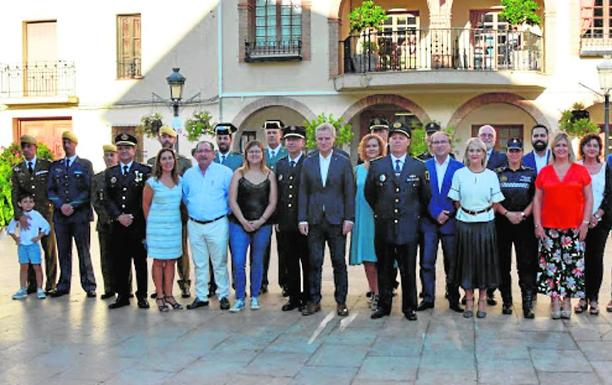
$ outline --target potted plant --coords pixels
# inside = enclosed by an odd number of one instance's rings
[[[194,142],[199,140],[202,135],[214,135],[214,131],[213,126],[211,122],[212,117],[210,113],[206,111],[199,111],[193,113],[192,117],[188,119],[185,123],[185,130],[187,134],[187,138],[190,142]]]
[[[157,137],[159,130],[162,126],[163,122],[161,114],[157,113],[154,113],[143,116],[141,119],[140,124],[137,128],[137,132],[140,134],[144,134],[148,137]]]
[[[590,133],[598,133],[600,130],[599,126],[590,120],[589,113],[585,109],[584,105],[580,103],[575,103],[570,109],[562,111],[561,117],[559,121],[559,128],[570,136],[572,137],[579,138]]]
[[[350,28],[351,34],[357,33],[360,46],[361,52],[357,51],[353,45],[352,50],[356,68],[362,73],[375,68],[379,58],[378,48],[376,41],[376,34],[372,32],[380,30],[387,17],[386,11],[372,0],[364,0],[360,6],[355,8],[350,12],[349,17]]]
[[[312,120],[303,122],[306,130],[306,148],[313,149],[316,147],[315,132],[316,127],[325,122],[332,124],[336,130],[336,135],[335,146],[341,146],[350,143],[353,137],[353,133],[351,124],[345,123],[343,118],[334,118],[332,114],[328,115],[322,113]]]

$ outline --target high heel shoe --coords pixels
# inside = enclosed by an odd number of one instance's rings
[[[486,309],[487,301],[486,299],[479,299],[478,304],[478,310],[476,314],[477,318],[479,318],[481,319],[486,317],[487,316],[487,312],[480,309]]]
[[[578,303],[574,308],[574,312],[577,314],[580,314],[587,310],[588,306],[588,305],[585,299],[580,299]]]
[[[165,301],[163,297],[157,297],[156,299],[156,303],[160,312],[168,312],[169,310],[169,308]]]
[[[463,314],[463,317],[467,319],[472,318],[473,316],[474,301],[473,298],[469,299],[466,298],[465,306]]]
[[[569,320],[571,317],[572,312],[571,309],[571,301],[569,300],[564,300],[561,311],[560,310],[561,319],[564,319]]]
[[[173,296],[166,296],[165,299],[168,304],[175,310],[179,310],[183,309],[183,306],[177,302]]]

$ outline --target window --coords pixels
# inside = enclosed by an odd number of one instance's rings
[[[523,139],[523,124],[496,124],[486,123],[491,125],[495,128],[497,135],[496,143],[495,144],[495,149],[499,151],[505,151],[507,142],[510,138],[517,137]],[[481,124],[473,124],[471,128],[472,133],[472,137],[477,137],[479,128],[485,124],[485,122]]]
[[[257,45],[276,45],[280,42],[298,42],[301,38],[301,16],[302,12],[301,5],[301,0],[256,0],[255,15],[255,37]]]
[[[612,11],[612,0],[581,0],[581,55],[592,56],[599,56],[612,53],[612,45],[610,39],[612,36],[612,25],[611,21]]]
[[[134,79],[142,77],[141,72],[141,14],[134,14],[132,15],[121,15],[117,16],[117,79]]]

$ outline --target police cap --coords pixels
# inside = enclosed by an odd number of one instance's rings
[[[216,134],[217,135],[230,135],[238,131],[237,127],[236,127],[231,123],[226,123],[219,123],[215,125],[214,130]]]
[[[375,118],[370,121],[369,126],[369,130],[372,132],[380,130],[389,130],[389,121],[383,118]]]
[[[400,121],[395,121],[391,126],[389,134],[390,136],[394,134],[395,133],[400,133],[408,137],[409,138],[411,138],[411,131],[410,129],[404,122]]]
[[[522,141],[518,138],[516,137],[512,137],[514,138],[510,138],[507,142],[507,148],[508,150],[513,149],[517,149],[521,150],[523,149],[523,145]]]
[[[300,138],[305,139],[306,135],[306,132],[305,127],[301,126],[290,125],[292,126],[285,127],[283,131],[283,137],[285,138],[292,137],[296,137]]]
[[[115,138],[115,145],[118,146],[136,146],[137,144],[137,138],[134,136],[127,133],[120,133],[122,134],[118,134]]]

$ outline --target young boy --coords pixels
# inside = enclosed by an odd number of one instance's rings
[[[31,264],[35,272],[37,284],[37,296],[40,300],[46,298],[42,285],[43,279],[41,265],[41,254],[40,239],[44,236],[49,234],[50,228],[49,224],[40,213],[33,209],[35,203],[33,196],[29,193],[25,193],[19,197],[18,204],[22,210],[24,215],[28,216],[29,220],[29,226],[28,230],[20,228],[17,236],[16,231],[20,222],[13,219],[9,224],[7,230],[8,234],[12,237],[18,246],[18,257],[20,265],[20,289],[11,297],[15,300],[24,299],[27,297],[27,285],[28,265]]]

